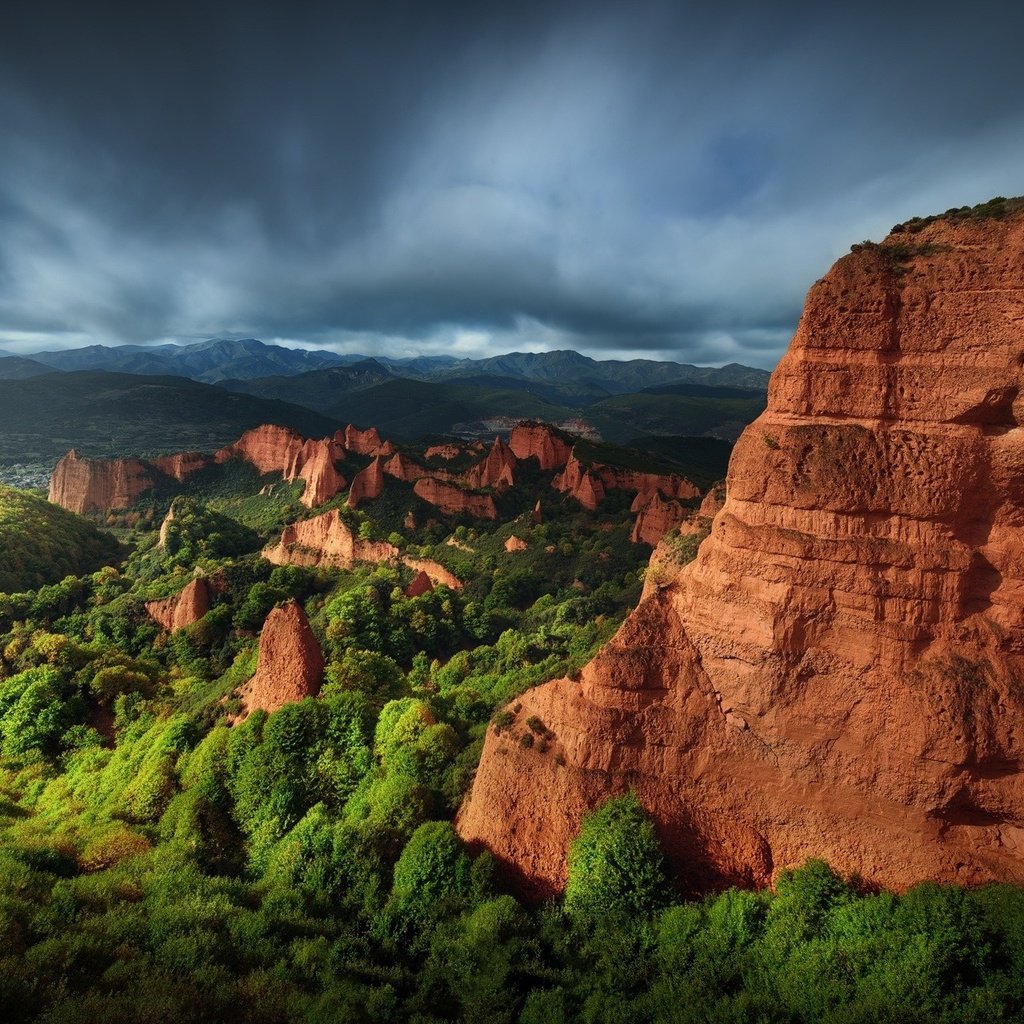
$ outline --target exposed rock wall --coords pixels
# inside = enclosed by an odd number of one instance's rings
[[[350,568],[358,562],[387,562],[396,560],[399,554],[398,548],[388,542],[363,540],[355,535],[343,521],[337,508],[320,515],[286,526],[277,542],[264,549],[263,556],[275,564],[296,564],[310,566],[331,566],[337,568]]]
[[[515,473],[519,461],[512,450],[497,436],[486,458],[472,467],[462,478],[469,487],[482,488],[507,489],[515,485]]]
[[[324,661],[318,642],[310,627],[305,613],[300,605],[293,601],[271,611],[261,631],[256,674],[239,690],[246,716],[258,708],[271,713],[287,704],[318,694],[323,675]]]
[[[196,622],[210,610],[210,593],[206,580],[196,577],[177,594],[165,599],[146,602],[145,607],[147,614],[166,630],[173,631],[183,628]]]
[[[282,565],[289,564],[347,569],[359,563],[381,563],[404,564],[415,572],[425,574],[434,586],[443,585],[458,590],[464,585],[457,577],[435,561],[402,555],[397,547],[385,541],[372,541],[359,538],[348,528],[337,509],[332,509],[321,515],[286,526],[277,542],[269,545],[263,550],[263,557],[274,564]]]
[[[534,896],[552,893],[565,884],[566,850],[586,811],[631,787],[654,817],[670,857],[693,887],[768,883],[780,869],[817,855],[873,884],[901,888],[925,878],[974,884],[994,877],[1024,883],[1024,543],[1024,218],[935,223],[845,256],[811,290],[796,336],[771,381],[767,411],[744,432],[731,458],[726,499],[695,561],[651,592],[580,678],[556,680],[524,694],[514,727],[488,736],[471,795],[457,819],[462,837],[490,849]],[[522,722],[535,715],[556,736],[546,753],[519,744]]]
[[[655,547],[666,533],[680,526],[688,514],[678,502],[661,498],[661,492],[656,490],[647,496],[647,500],[638,510],[631,537],[633,543],[642,542]]]
[[[519,423],[512,429],[509,447],[517,459],[522,461],[532,457],[537,459],[541,469],[547,471],[560,468],[565,465],[569,458],[571,447],[564,439],[560,432],[545,424],[535,423]]]
[[[367,467],[357,473],[353,479],[347,499],[347,505],[352,508],[356,508],[360,503],[379,497],[384,487],[384,469],[381,457],[377,456]]]
[[[472,493],[455,485],[443,482],[433,478],[422,478],[415,483],[414,490],[415,494],[444,513],[450,515],[468,515],[476,518],[493,520],[497,518],[497,510],[493,497],[489,494]]]
[[[153,487],[154,477],[151,467],[140,460],[130,458],[108,459],[94,459],[79,457],[75,450],[70,450],[57,464],[51,477],[48,494],[50,501],[76,513],[128,508],[144,493]]]

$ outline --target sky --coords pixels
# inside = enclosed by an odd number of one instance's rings
[[[1024,83],[1019,72],[1024,6],[1001,3],[718,4],[674,2],[442,2],[125,4],[7,0],[0,8],[0,349],[23,353],[56,347],[245,337],[375,355],[454,354],[473,356],[572,348],[598,358],[647,357],[773,367],[793,333],[807,289],[853,242],[884,237],[894,222],[1024,191]]]

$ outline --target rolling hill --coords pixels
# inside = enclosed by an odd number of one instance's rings
[[[122,454],[152,455],[189,449],[210,450],[235,440],[243,431],[267,422],[291,427],[309,436],[326,436],[339,424],[305,407],[225,391],[221,388],[177,377],[142,376],[90,371],[45,374],[21,381],[0,381],[0,461],[41,462],[54,460],[74,446],[84,455],[103,456]]]
[[[30,358],[0,353],[0,380],[20,380],[53,372],[52,368]]]
[[[31,494],[0,485],[0,593],[18,592],[57,582],[69,575],[80,575],[120,561],[120,546],[114,538],[87,520]]]

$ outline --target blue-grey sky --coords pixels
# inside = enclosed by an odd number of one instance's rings
[[[1020,74],[1024,8],[1004,3],[717,4],[652,2],[458,2],[122,4],[7,1],[0,12],[0,348],[21,352],[67,345],[243,336],[391,355],[575,348],[596,357],[643,355],[706,363],[774,364],[791,337],[807,287],[853,242],[884,235],[896,220],[1024,191],[1024,89]]]

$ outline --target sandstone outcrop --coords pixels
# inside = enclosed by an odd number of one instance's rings
[[[49,484],[48,500],[73,512],[80,513],[127,508],[154,486],[154,477],[151,467],[142,461],[134,458],[98,459],[79,457],[75,450],[70,450],[56,465]]]
[[[414,462],[406,456],[399,452],[390,457],[383,467],[384,472],[388,475],[411,484],[421,477],[428,475],[428,471]]]
[[[336,469],[336,461],[344,458],[344,452],[335,441],[325,439],[314,444],[312,452],[299,470],[299,477],[305,481],[305,487],[300,500],[302,504],[308,508],[314,508],[328,501],[343,490],[347,483],[345,477]]]
[[[419,559],[407,556],[403,556],[401,560],[403,564],[415,571],[425,573],[431,581],[435,588],[442,585],[454,590],[460,590],[464,584],[455,575],[435,561],[427,559]]]
[[[162,549],[166,548],[168,538],[171,525],[174,521],[175,517],[174,510],[174,502],[172,502],[161,524],[158,537],[158,547]]]
[[[600,477],[585,466],[571,453],[564,470],[554,478],[552,485],[555,489],[567,493],[578,501],[585,508],[594,512],[605,497],[605,489]]]
[[[261,475],[273,472],[281,472],[287,480],[296,479],[303,460],[303,452],[306,442],[296,431],[288,428],[267,424],[245,432],[237,441],[217,451],[213,458],[219,464],[235,459],[240,459],[252,465]]]
[[[302,479],[306,484],[301,500],[306,507],[314,507],[332,498],[345,487],[345,478],[337,471],[335,463],[345,459],[345,449],[336,437],[317,440],[305,439],[293,430],[273,425],[264,425],[245,433],[238,441],[216,452],[214,458],[218,464],[240,458],[252,465],[261,475],[279,471],[287,481]]]
[[[504,547],[505,551],[510,553],[525,550],[529,547],[528,543],[521,538],[515,535],[511,535],[504,543]]]
[[[417,573],[425,573],[434,586],[444,585],[456,590],[462,587],[461,581],[437,562],[402,555],[397,547],[388,542],[367,540],[357,537],[345,523],[338,509],[332,509],[320,515],[285,526],[279,540],[263,549],[263,557],[276,565],[295,564],[314,567],[326,567],[348,569],[359,563],[375,563],[404,564]]]
[[[1024,547],[1024,217],[1017,213],[1002,220],[934,220],[917,233],[895,233],[881,246],[859,246],[811,288],[796,336],[771,380],[767,410],[740,438],[730,462],[726,499],[694,561],[649,593],[609,645],[576,678],[552,681],[521,696],[512,728],[489,732],[473,788],[457,819],[463,838],[490,849],[529,894],[547,896],[565,884],[567,848],[585,812],[632,787],[653,817],[669,857],[692,888],[768,884],[779,870],[817,856],[871,884],[901,888],[924,879],[976,884],[992,878],[1024,883]],[[538,718],[554,737],[545,752],[519,744],[527,718]]]
[[[515,471],[519,460],[512,451],[500,438],[496,437],[487,457],[467,471],[463,479],[468,486],[476,488],[492,488],[501,490],[515,486]]]
[[[348,506],[355,509],[362,502],[377,498],[382,493],[384,486],[384,469],[381,457],[377,455],[367,467],[357,473],[353,479],[347,499]]]
[[[318,694],[323,675],[324,660],[317,640],[310,627],[305,613],[298,603],[292,601],[271,611],[261,631],[256,674],[239,689],[245,716],[258,709],[272,713],[287,704]]]
[[[491,494],[477,494],[463,489],[455,485],[443,482],[434,478],[421,478],[414,485],[414,493],[428,503],[435,506],[442,512],[449,515],[467,515],[476,518],[493,520],[497,518],[497,509]]]
[[[199,452],[182,452],[167,456],[159,457],[152,460],[152,465],[163,474],[174,479],[179,482],[183,482],[194,473],[209,466],[212,460],[210,456]]]
[[[360,430],[349,423],[344,432],[343,437],[344,447],[349,451],[366,456],[392,456],[396,450],[390,441],[382,441],[376,427],[372,427],[367,430]]]
[[[204,578],[195,578],[177,594],[165,599],[146,602],[144,607],[148,615],[167,631],[174,631],[193,624],[203,617],[210,610],[210,591]]]
[[[692,482],[676,474],[659,474],[642,472],[626,468],[596,465],[591,469],[600,479],[606,490],[618,489],[635,491],[639,494],[651,494],[657,490],[666,498],[690,499],[700,497],[700,491]]]
[[[415,598],[430,592],[434,589],[430,576],[421,569],[404,591],[404,595],[409,598]]]
[[[661,498],[661,492],[656,489],[638,511],[630,539],[635,543],[642,542],[655,547],[667,532],[679,527],[688,514],[678,502]]]
[[[537,459],[541,470],[547,471],[560,468],[565,465],[569,458],[571,448],[558,431],[546,424],[536,423],[519,423],[512,429],[509,447],[517,459],[522,461],[532,457]]]
[[[291,564],[350,568],[358,562],[387,562],[397,560],[399,550],[389,542],[364,540],[355,535],[345,523],[336,508],[320,515],[285,526],[278,542],[264,549],[263,556],[277,565]]]
[[[336,463],[346,458],[345,435],[340,432],[333,439],[307,440],[291,429],[273,425],[264,425],[243,434],[239,440],[209,456],[196,452],[185,452],[157,458],[149,462],[138,459],[81,459],[73,449],[56,466],[50,482],[49,500],[76,512],[119,509],[128,507],[165,477],[181,483],[194,473],[209,466],[238,459],[250,463],[260,474],[279,473],[288,481],[303,479],[305,486],[301,501],[310,509],[329,500],[346,487],[345,477],[336,469]],[[352,435],[360,450],[373,446],[381,455],[394,453],[389,442],[381,442],[375,431],[356,432]]]

